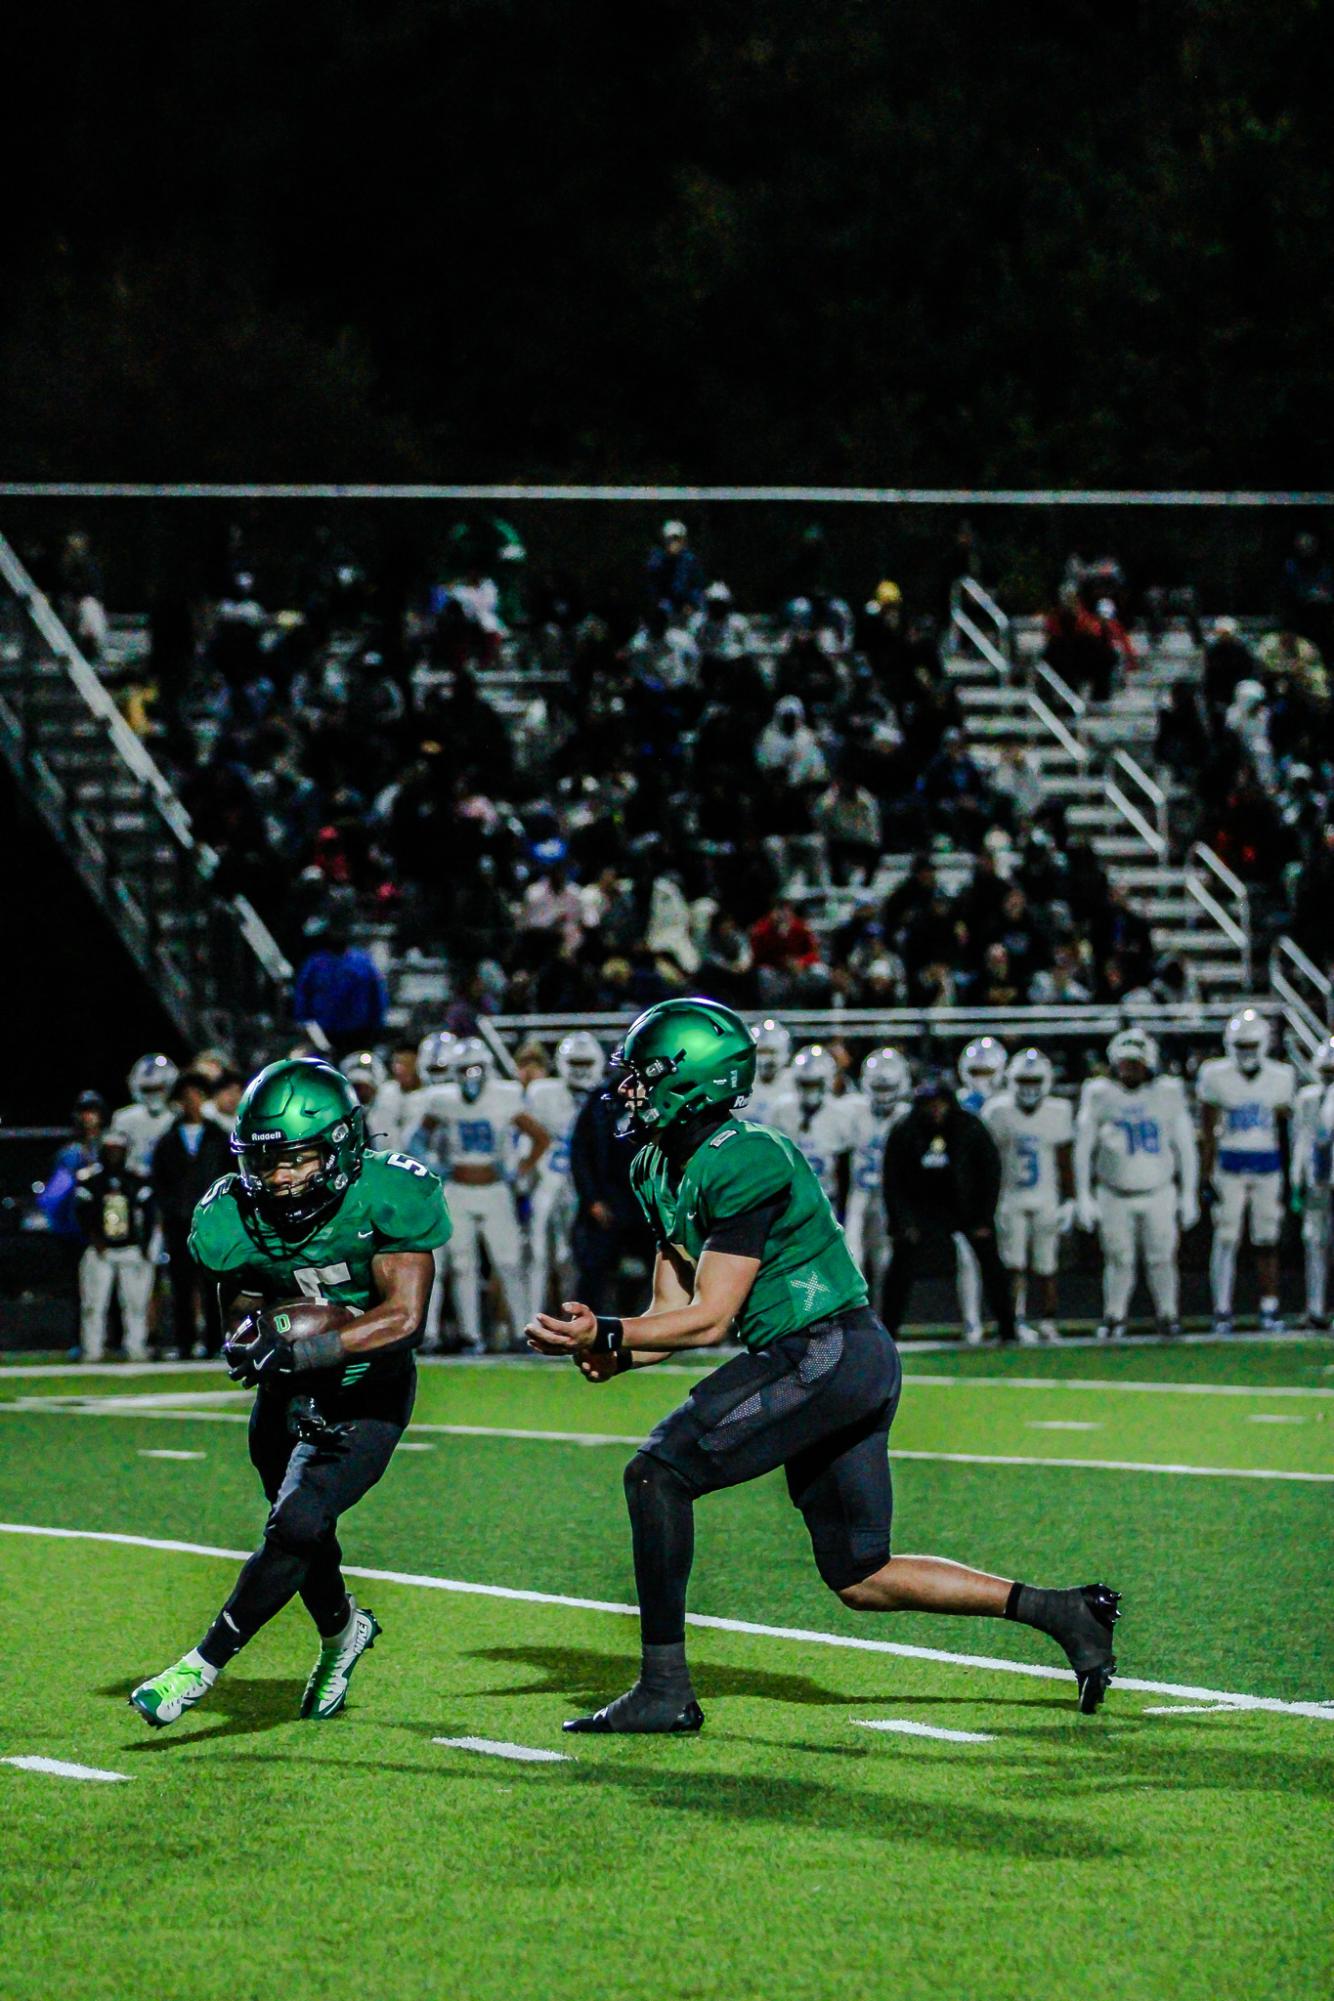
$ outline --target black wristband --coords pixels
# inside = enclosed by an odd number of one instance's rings
[[[597,1331],[591,1346],[591,1353],[617,1353],[621,1351],[624,1338],[623,1322],[620,1318],[609,1316],[597,1316]]]
[[[632,1369],[634,1365],[634,1352],[623,1347],[616,1354],[617,1373],[623,1373]]]
[[[303,1337],[292,1343],[293,1371],[299,1373],[330,1368],[340,1365],[345,1358],[340,1334],[335,1328],[322,1333]]]

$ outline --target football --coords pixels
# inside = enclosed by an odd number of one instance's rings
[[[254,1339],[261,1321],[266,1321],[273,1332],[286,1341],[293,1341],[340,1328],[358,1316],[355,1309],[337,1303],[301,1298],[268,1307],[254,1317],[231,1338],[230,1345],[244,1350]]]

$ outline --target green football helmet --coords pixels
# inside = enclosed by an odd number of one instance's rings
[[[351,1081],[321,1059],[297,1058],[271,1063],[250,1082],[238,1105],[231,1141],[245,1204],[255,1219],[288,1244],[303,1242],[336,1210],[362,1169],[366,1146],[365,1115]],[[318,1151],[320,1166],[298,1183],[275,1184],[275,1172],[311,1150]]]
[[[710,1108],[728,1109],[754,1085],[756,1051],[745,1023],[733,1009],[702,997],[665,1000],[649,1008],[632,1024],[618,1057],[624,1076],[617,1090],[626,1101],[633,1126],[656,1138],[683,1117]]]

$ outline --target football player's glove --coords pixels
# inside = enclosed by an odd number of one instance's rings
[[[230,1377],[250,1389],[295,1371],[295,1356],[292,1343],[279,1334],[273,1323],[273,1316],[267,1311],[247,1316],[224,1342],[222,1353]]]

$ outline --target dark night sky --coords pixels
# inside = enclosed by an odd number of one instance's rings
[[[119,12],[39,11],[6,98],[8,216],[0,244],[0,454],[11,476],[872,478],[903,483],[1325,484],[1331,428],[1332,204],[1325,81],[1334,71],[1334,9],[1275,0],[1043,7],[740,0],[729,8],[423,0],[285,10],[238,0],[226,9],[184,11],[148,40]]]

